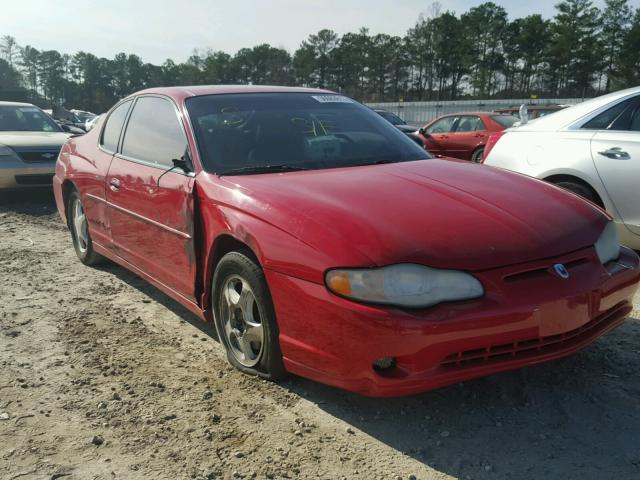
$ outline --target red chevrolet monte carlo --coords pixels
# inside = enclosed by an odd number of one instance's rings
[[[53,183],[59,212],[70,227],[77,256],[90,265],[106,257],[137,273],[205,320],[214,321],[230,362],[241,370],[276,379],[289,372],[367,395],[384,396],[409,394],[484,375],[543,362],[572,353],[624,322],[640,277],[636,253],[619,246],[612,219],[589,202],[546,183],[482,165],[433,158],[375,112],[346,97],[322,90],[272,87],[177,87],[146,90],[122,100],[86,135],[70,139],[61,151]]]

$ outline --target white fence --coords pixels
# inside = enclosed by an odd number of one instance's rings
[[[584,99],[572,98],[565,98],[561,99],[518,99],[496,100],[469,100],[453,101],[409,102],[371,103],[366,104],[373,108],[378,108],[387,110],[396,114],[402,118],[408,123],[420,126],[437,117],[444,114],[459,112],[480,111],[493,111],[500,108],[517,107],[524,103],[528,105],[537,105],[552,104],[571,105],[582,102]]]

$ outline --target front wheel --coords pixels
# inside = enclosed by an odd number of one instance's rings
[[[274,380],[281,378],[286,374],[283,364],[278,337],[278,330],[272,301],[263,271],[252,258],[247,250],[227,253],[220,261],[214,273],[212,295],[215,321],[220,340],[225,348],[229,362],[241,371]]]

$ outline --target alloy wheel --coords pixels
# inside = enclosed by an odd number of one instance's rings
[[[76,197],[73,207],[73,216],[74,234],[78,248],[82,253],[86,252],[89,246],[89,240],[86,216],[83,209],[80,199]]]
[[[243,278],[237,275],[232,275],[224,282],[221,294],[221,305],[220,312],[225,338],[231,353],[240,364],[246,367],[254,367],[260,360],[264,343],[264,331],[259,307],[254,294],[248,282]]]

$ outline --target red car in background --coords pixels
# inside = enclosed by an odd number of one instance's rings
[[[484,149],[490,135],[495,132],[501,131],[512,126],[519,119],[511,115],[482,112],[466,112],[444,115],[434,120],[421,128],[419,132],[423,139],[427,150],[434,155],[450,157],[473,161],[478,164],[483,157]]]
[[[213,322],[230,363],[243,371],[276,380],[288,372],[364,394],[383,396],[408,394],[569,355],[622,323],[629,313],[640,276],[637,254],[619,245],[614,224],[604,211],[572,194],[541,181],[490,167],[434,158],[372,110],[344,96],[317,89],[246,86],[153,88],[124,98],[87,134],[69,139],[60,153],[53,182],[58,211],[69,227],[77,255],[82,263],[92,265],[106,257],[141,276],[206,321]]]

